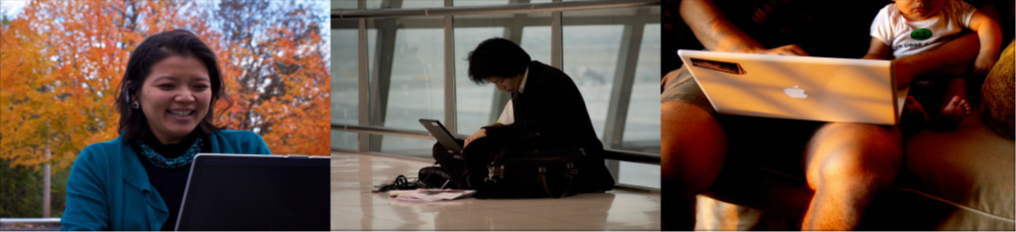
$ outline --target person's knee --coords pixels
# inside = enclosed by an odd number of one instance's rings
[[[860,186],[881,187],[891,185],[895,178],[902,161],[902,144],[900,132],[894,127],[886,127],[867,124],[845,123],[832,123],[820,129],[819,133],[826,133],[817,137],[822,139],[812,141],[812,147],[811,151],[819,154],[809,154],[808,169],[807,177],[809,185],[816,187],[826,183],[832,183],[855,184]]]
[[[666,121],[669,120],[676,123],[687,124],[695,124],[690,122],[684,122],[688,120],[702,120],[714,118],[707,110],[702,108],[699,106],[680,100],[673,100],[671,101],[666,101],[661,103],[661,114],[662,120]],[[680,126],[675,124],[673,125]]]
[[[667,155],[676,155],[689,153],[725,153],[726,145],[726,136],[722,127],[713,115],[707,111],[697,106],[681,101],[669,101],[661,103],[661,153]]]
[[[681,101],[670,101],[661,103],[661,166],[664,185],[672,186],[690,194],[702,191],[709,187],[721,169],[726,151],[726,137],[720,124],[709,112],[691,104]]]
[[[692,140],[709,140],[711,145],[721,145],[720,142],[725,142],[725,135],[721,125],[712,114],[698,106],[682,101],[669,101],[661,103],[661,146],[674,148],[683,147]]]
[[[897,153],[901,151],[902,145],[902,138],[897,127],[893,126],[890,127],[870,124],[854,123],[828,123],[817,131],[815,137],[812,141],[812,145],[833,145],[848,150],[857,150],[854,152],[873,153]]]

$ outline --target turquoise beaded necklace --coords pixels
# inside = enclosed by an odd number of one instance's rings
[[[202,145],[202,140],[199,136],[187,151],[181,155],[175,158],[166,158],[162,155],[156,152],[150,147],[142,142],[138,142],[141,148],[143,156],[147,157],[152,164],[160,168],[173,169],[189,165],[192,161],[194,156],[198,154]]]

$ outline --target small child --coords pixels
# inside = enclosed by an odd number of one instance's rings
[[[980,41],[980,49],[974,64],[974,75],[984,75],[989,71],[996,61],[1001,43],[1001,32],[996,22],[970,5],[959,0],[894,0],[894,2],[881,9],[872,24],[870,34],[872,38],[869,51],[862,59],[889,59],[890,50],[893,57],[899,58],[923,52],[935,48],[957,36],[965,29],[969,29],[977,33]],[[917,117],[924,123],[933,122],[933,129],[952,129],[970,113],[970,107],[966,100],[966,83],[961,77],[950,79],[943,100],[942,108],[934,115],[934,121],[923,108],[912,96],[908,96],[905,106],[907,113]]]

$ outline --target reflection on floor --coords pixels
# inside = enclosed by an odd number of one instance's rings
[[[660,194],[617,190],[601,194],[584,194],[558,199],[492,200],[465,199],[445,202],[425,203],[406,202],[389,200],[385,194],[370,193],[372,186],[391,181],[400,174],[415,178],[417,170],[431,164],[426,162],[396,158],[350,153],[332,153],[331,186],[331,230],[660,230]]]

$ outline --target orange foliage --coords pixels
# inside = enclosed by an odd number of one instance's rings
[[[306,6],[296,6],[290,3],[283,3],[271,8],[271,1],[226,0],[219,3],[218,18],[225,19],[219,27],[223,30],[223,38],[228,45],[225,52],[219,53],[220,60],[229,60],[223,64],[223,75],[233,77],[226,80],[226,92],[233,94],[233,104],[225,109],[222,121],[232,128],[243,130],[253,130],[260,133],[274,154],[330,155],[330,107],[329,103],[330,77],[325,44],[318,25],[305,19],[312,17]]]
[[[306,22],[310,17],[306,9],[279,2],[273,9],[285,16],[260,19],[264,15],[251,14],[252,1],[229,2],[248,13],[229,18],[221,11],[215,11],[210,2],[133,0],[129,1],[31,1],[8,26],[0,26],[0,128],[0,159],[10,159],[12,165],[34,167],[47,162],[43,152],[47,146],[52,152],[52,161],[57,169],[67,167],[85,145],[117,138],[118,114],[114,108],[114,98],[131,52],[146,36],[173,29],[186,29],[195,32],[217,53],[226,84],[226,93],[233,103],[221,102],[217,106],[217,123],[231,129],[256,131],[265,139],[274,154],[329,155],[329,76],[323,40],[316,25]],[[247,36],[237,36],[243,28],[224,28],[230,23],[267,25],[263,31],[252,31],[258,27],[247,27]],[[220,24],[217,30],[212,20]]]

